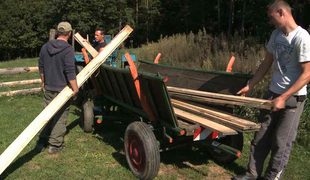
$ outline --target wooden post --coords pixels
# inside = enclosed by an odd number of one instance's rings
[[[72,46],[75,53],[75,40],[74,36],[75,34],[75,29],[73,29],[72,32]]]
[[[56,35],[56,30],[54,29],[50,29],[49,36],[49,40],[54,40]]]
[[[14,141],[0,156],[0,175],[5,170],[18,155],[40,130],[59,109],[71,98],[73,93],[72,89],[66,86],[38,116],[31,123]],[[127,25],[104,49],[101,53],[88,64],[77,76],[77,82],[79,88],[96,70],[107,58],[129,35],[133,29]]]

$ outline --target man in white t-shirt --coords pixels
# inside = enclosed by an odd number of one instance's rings
[[[249,96],[257,83],[266,75],[269,70],[273,67],[273,74],[271,84],[269,88],[266,92],[264,98],[269,100],[274,106],[272,111],[265,110],[261,110],[259,121],[262,127],[255,135],[250,147],[250,160],[248,166],[248,170],[245,174],[234,177],[233,180],[254,180],[258,179],[273,180],[279,180],[288,162],[292,144],[296,137],[298,125],[304,106],[307,93],[307,84],[310,79],[310,37],[307,31],[297,25],[293,19],[290,6],[284,0],[277,0],[270,3],[267,11],[270,22],[277,28],[273,32],[267,46],[267,50],[265,58],[258,69],[254,76],[246,86],[237,93],[243,96]],[[262,177],[263,165],[270,151],[272,153],[263,179]]]

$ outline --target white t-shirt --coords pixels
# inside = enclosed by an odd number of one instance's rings
[[[267,51],[273,54],[274,61],[273,64],[273,75],[270,87],[270,90],[278,94],[282,94],[290,88],[300,76],[302,73],[300,63],[310,61],[310,37],[308,32],[299,26],[295,30],[289,33],[289,35],[285,35],[282,30],[278,29],[274,30],[269,41],[267,45]],[[307,95],[307,89],[305,85],[304,87],[294,94],[297,95]]]

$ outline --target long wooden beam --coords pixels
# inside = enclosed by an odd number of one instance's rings
[[[0,92],[0,97],[4,96],[8,96],[21,95],[33,94],[37,94],[37,93],[41,92],[42,88],[41,87],[37,88],[25,89],[12,91],[4,92]]]
[[[73,93],[72,89],[66,86],[56,97],[31,123],[14,141],[0,156],[0,174],[1,174],[33,138],[39,131],[60,108],[71,98]],[[101,53],[92,60],[77,76],[77,82],[79,88],[96,70],[119,45],[126,39],[133,30],[130,26],[127,25],[104,49]]]
[[[214,99],[218,99],[230,101],[234,101],[247,103],[251,104],[256,103],[258,108],[260,106],[265,107],[270,107],[267,109],[271,109],[273,105],[271,104],[266,100],[254,98],[246,97],[231,95],[222,94],[209,92],[194,90],[189,89],[179,88],[169,86],[167,87],[168,91],[178,93],[193,95],[197,96],[206,97]]]
[[[212,121],[205,117],[198,116],[187,112],[177,108],[174,108],[174,111],[177,116],[192,122],[197,123],[204,127],[213,131],[215,131],[222,135],[234,135],[238,133],[234,130],[230,128]]]
[[[13,87],[17,86],[22,85],[34,84],[41,83],[41,79],[31,79],[31,80],[15,81],[10,82],[6,82],[0,83],[0,88],[9,87]]]
[[[34,72],[38,71],[38,67],[18,67],[16,68],[4,68],[0,69],[0,75],[18,74],[30,72]]]
[[[194,95],[181,93],[173,92],[169,92],[169,93],[172,98],[177,98],[192,101],[196,102],[200,102],[209,104],[213,104],[230,105],[236,105],[240,106],[253,107],[261,109],[265,109],[270,110],[270,104],[268,103],[256,103],[251,101],[245,102],[235,101],[227,100],[205,97]]]
[[[96,57],[98,54],[98,53],[89,43],[84,41],[84,39],[79,33],[75,33],[74,35],[74,39],[78,41],[77,42],[81,45],[90,53],[92,57]]]

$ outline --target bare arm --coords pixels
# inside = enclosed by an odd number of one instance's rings
[[[291,87],[291,88],[277,98],[271,101],[274,105],[274,107],[273,111],[276,111],[285,107],[285,101],[297,92],[303,87],[310,81],[310,62],[303,62],[305,63],[300,63],[302,69],[302,73],[300,77],[297,80]]]
[[[76,96],[79,90],[78,87],[76,79],[75,80],[71,80],[69,81],[72,89],[73,91],[73,96]]]
[[[273,55],[269,52],[267,51],[265,58],[263,61],[260,65],[254,76],[246,86],[240,90],[237,94],[241,94],[241,96],[250,96],[253,90],[254,86],[260,82],[263,77],[267,74],[271,67],[273,62]]]
[[[104,50],[104,47],[102,47],[101,49],[100,47],[98,54]]]
[[[45,92],[44,81],[44,74],[42,73],[40,73],[41,80],[42,84],[42,88],[43,92]]]

